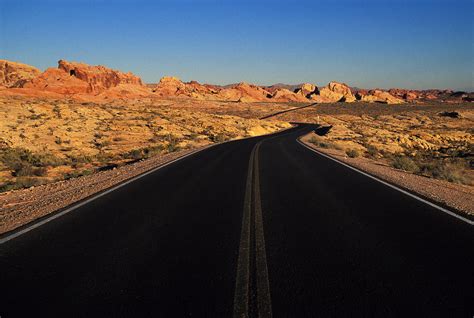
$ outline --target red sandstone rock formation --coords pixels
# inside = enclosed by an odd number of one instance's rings
[[[22,87],[25,82],[39,75],[41,72],[40,70],[32,66],[20,63],[4,60],[0,60],[0,86],[9,87]]]
[[[119,71],[107,68],[103,66],[92,66],[82,63],[68,62],[60,59],[57,69],[50,68],[35,78],[24,84],[23,87],[27,88],[36,89],[54,92],[62,94],[97,94],[119,85],[126,84],[143,86],[141,79],[131,73],[123,73]]]

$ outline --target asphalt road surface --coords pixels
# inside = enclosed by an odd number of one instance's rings
[[[295,140],[316,127],[307,124],[277,134],[221,144],[189,156],[103,196],[54,220],[0,245],[0,314],[1,318],[20,317],[258,317],[473,317],[474,310],[474,227],[469,224],[305,148]]]

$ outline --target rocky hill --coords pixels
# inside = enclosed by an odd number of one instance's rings
[[[382,90],[378,89],[368,90],[351,88],[346,84],[334,81],[321,88],[311,83],[294,85],[278,84],[267,86],[259,86],[244,82],[224,86],[201,84],[196,81],[184,82],[175,77],[169,76],[162,77],[158,84],[150,84],[144,85],[139,77],[131,73],[125,73],[102,66],[93,66],[83,63],[71,62],[60,60],[57,68],[49,68],[42,73],[34,67],[19,63],[0,60],[0,95],[13,95],[17,94],[31,96],[60,98],[65,97],[98,102],[114,99],[135,98],[155,98],[159,99],[176,98],[187,98],[214,101],[251,102],[275,102],[330,103],[339,102],[350,103],[359,101],[373,103],[398,104],[408,102],[419,102],[436,100],[452,102],[472,101],[472,96],[463,92],[454,92],[447,90],[428,90],[422,91],[399,89]]]
[[[27,81],[32,79],[39,75],[41,71],[35,67],[20,63],[4,60],[0,60],[0,86],[9,87],[20,87]]]
[[[61,60],[58,63],[58,68],[49,68],[44,72],[33,78],[25,82],[21,87],[31,89],[42,90],[62,94],[91,94],[95,95],[103,92],[109,89],[123,84],[130,85],[143,86],[141,79],[137,76],[131,73],[125,73],[102,66],[91,66],[83,63],[69,62]]]

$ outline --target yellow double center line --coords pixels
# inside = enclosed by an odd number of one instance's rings
[[[244,201],[243,216],[237,268],[236,283],[234,298],[234,310],[233,314],[234,318],[251,317],[272,317],[271,301],[265,247],[262,213],[260,195],[259,162],[259,150],[262,140],[253,147],[250,157]]]

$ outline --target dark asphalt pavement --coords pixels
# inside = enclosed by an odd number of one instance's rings
[[[301,317],[472,317],[474,313],[474,227],[464,222],[311,151],[297,143],[296,138],[316,127],[304,125],[277,134],[221,144],[195,154],[126,185],[40,227],[0,245],[0,317],[230,317],[243,310],[252,316]]]

